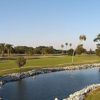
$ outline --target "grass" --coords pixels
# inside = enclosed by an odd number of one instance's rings
[[[98,89],[94,91],[93,91],[86,96],[85,100],[100,100],[100,88]]]
[[[36,70],[36,68],[51,67],[59,66],[60,67],[68,65],[69,65],[73,64],[71,62],[71,58],[73,57],[69,56],[45,56],[41,57],[38,57],[33,59],[29,59],[28,58],[27,63],[22,69],[22,71],[27,71],[35,68]],[[1,60],[0,63],[0,76],[3,75],[15,72],[19,72],[19,69],[16,64],[16,60]],[[74,64],[80,64],[89,63],[100,62],[100,58],[98,56],[92,55],[84,55],[80,56],[75,56],[74,59]]]

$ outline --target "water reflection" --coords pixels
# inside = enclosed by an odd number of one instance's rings
[[[60,99],[67,97],[70,94],[85,87],[86,86],[91,84],[98,83],[100,82],[100,70],[99,68],[96,68],[92,69],[83,70],[69,71],[65,71],[52,73],[39,75],[34,77],[27,78],[17,82],[7,83],[8,84],[4,85],[2,89],[0,89],[0,95],[3,96],[4,100],[54,100],[55,96],[56,97]]]
[[[36,76],[34,76],[30,77],[34,80],[36,79]]]

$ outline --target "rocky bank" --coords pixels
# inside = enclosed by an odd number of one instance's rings
[[[54,67],[50,68],[45,68],[38,70],[33,70],[25,72],[19,73],[15,73],[9,74],[5,76],[0,77],[0,87],[6,83],[9,82],[13,81],[17,81],[24,78],[32,76],[35,76],[41,74],[54,72],[68,70],[76,70],[85,69],[89,68],[100,67],[100,63],[96,63],[94,64],[90,64],[76,65],[69,66],[63,67],[56,67],[52,68]]]
[[[84,100],[85,96],[92,91],[100,87],[100,84],[94,84],[90,86],[88,86],[85,88],[79,91],[75,92],[75,93],[70,95],[68,98],[62,100]]]

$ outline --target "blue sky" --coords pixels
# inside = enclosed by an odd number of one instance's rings
[[[78,37],[80,36],[78,35],[84,34],[87,36],[87,40],[85,43],[85,47],[89,49],[92,48],[94,49],[95,47],[95,43],[94,45],[93,40],[100,31],[100,0],[0,0],[0,42],[4,42],[9,43],[16,45],[26,45],[33,46],[33,47],[41,45],[45,45],[49,46],[52,45],[56,48],[60,48],[60,45],[66,43],[64,42],[72,43],[74,48],[79,42]]]

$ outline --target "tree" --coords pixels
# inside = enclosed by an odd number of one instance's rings
[[[79,55],[86,52],[86,49],[84,49],[82,44],[80,45],[78,45],[76,49],[76,54],[80,54]]]
[[[82,41],[85,41],[86,40],[86,36],[84,35],[80,35],[79,39]]]
[[[96,55],[100,56],[100,32],[94,40],[94,42],[97,42],[96,46],[97,44]]]
[[[83,43],[82,42],[87,40],[85,39],[87,39],[85,35],[81,35],[80,34],[79,39],[81,42],[80,46],[81,45],[83,45]],[[74,49],[72,58],[72,62],[73,64],[74,60],[75,51]]]
[[[66,47],[66,55],[67,53],[67,49],[68,43],[65,43]]]
[[[10,44],[6,44],[5,47],[7,50],[8,56],[10,56],[12,49],[12,45]]]
[[[69,49],[67,52],[69,56],[73,56],[74,49]]]
[[[26,63],[26,59],[23,57],[18,57],[17,60],[17,64],[19,68],[23,67]]]
[[[27,47],[27,49],[25,51],[26,54],[32,56],[34,53],[34,48],[32,47]]]
[[[0,43],[0,46],[1,56],[4,56],[5,48],[5,43]]]
[[[23,57],[18,57],[16,62],[18,66],[20,69],[20,75],[21,73],[21,69],[26,63],[26,59]],[[20,76],[20,78],[21,78],[21,77]]]
[[[81,42],[86,41],[86,39],[87,39],[85,35],[81,35],[80,34],[79,39]],[[83,43],[82,42],[82,44],[83,44]]]
[[[98,42],[100,45],[100,32],[94,40],[94,42]]]
[[[63,55],[63,50],[64,46],[65,45],[61,44],[62,52]]]
[[[72,43],[69,44],[70,48],[72,47]]]
[[[100,56],[100,49],[96,49],[95,52],[96,50],[96,55],[99,56]]]
[[[53,46],[38,46],[40,47],[36,47],[34,50],[34,53],[37,54],[43,54],[41,55],[48,54],[53,54],[55,52],[55,48],[54,50]]]
[[[28,47],[26,46],[17,46],[13,49],[15,49],[15,53],[18,54],[27,54]]]
[[[43,51],[44,53],[42,54],[53,54],[54,52],[54,50],[52,46],[44,48],[43,47]]]
[[[87,51],[87,54],[92,55],[90,54],[95,54],[95,50],[94,52],[91,48],[89,49],[91,50]]]

